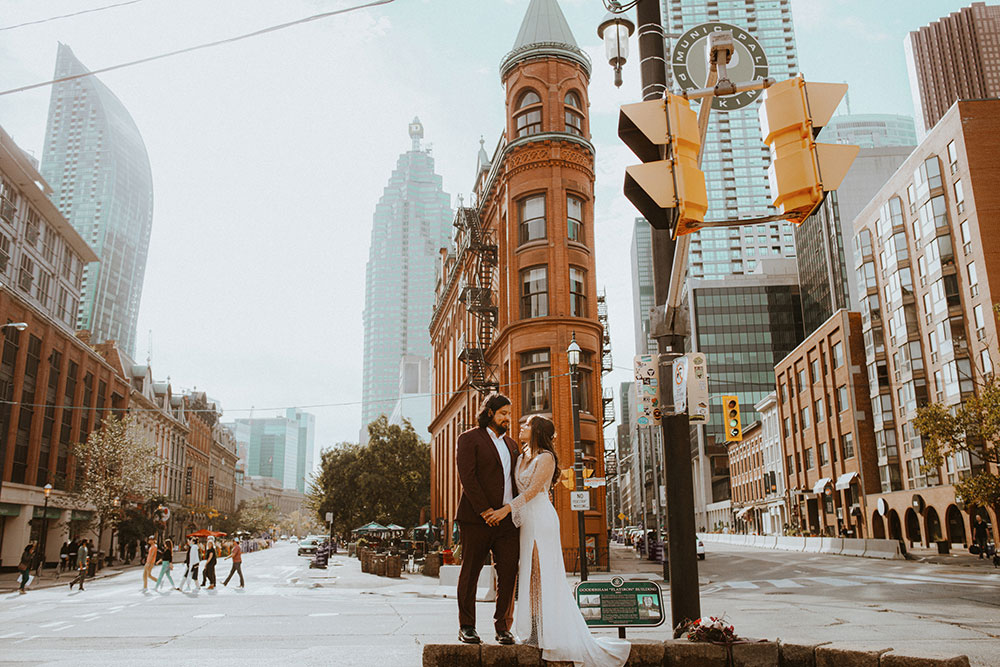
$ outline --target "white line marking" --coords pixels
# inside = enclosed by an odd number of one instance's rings
[[[732,588],[741,589],[757,589],[760,587],[752,582],[748,581],[738,581],[734,582],[722,582]]]
[[[44,628],[48,628],[60,625],[61,625],[66,621],[56,621],[58,622],[54,622],[46,624],[41,625],[38,627]]]
[[[884,576],[856,575],[851,575],[855,578],[879,584],[895,584],[912,585],[917,582],[909,580],[892,577]]]
[[[862,585],[858,582],[850,581],[829,577],[807,577],[807,579],[831,586],[838,587],[848,587]]]
[[[341,615],[337,612],[326,612],[322,613],[312,613],[307,616],[314,617],[325,617],[336,616]]]
[[[34,635],[32,636],[26,637],[19,640],[17,640],[13,643],[20,643],[34,639],[39,637],[39,635]]]
[[[216,618],[223,617],[226,615],[218,612],[214,614],[206,614],[194,615],[193,618]]]
[[[778,588],[800,588],[804,585],[795,582],[790,579],[781,579],[777,580],[765,580],[773,585]]]
[[[61,632],[70,628],[74,627],[74,624],[65,624],[64,626],[58,627],[52,629],[52,632]]]
[[[19,635],[24,634],[21,632],[14,632],[9,634],[0,636],[0,639],[5,639],[12,638]]]

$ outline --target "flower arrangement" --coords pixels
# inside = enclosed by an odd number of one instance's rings
[[[681,632],[691,642],[707,642],[721,644],[730,644],[739,641],[739,637],[735,634],[733,625],[728,625],[724,617],[706,616],[686,623]]]

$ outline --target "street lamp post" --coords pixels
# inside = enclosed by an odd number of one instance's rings
[[[628,57],[628,40],[635,29],[635,25],[623,14],[619,0],[610,0],[610,10],[598,27],[598,36],[604,41],[607,58],[615,73],[614,83],[616,87],[620,87],[623,81],[621,71]]]
[[[44,494],[43,521],[43,526],[41,540],[41,567],[44,568],[46,553],[48,526],[48,516],[47,511],[50,494],[53,488],[51,484],[47,483],[43,488]]]
[[[571,342],[567,350],[567,356],[570,372],[574,444],[574,465],[576,482],[575,487],[578,491],[584,491],[583,458],[580,439],[579,404],[579,366],[581,350],[575,339],[575,332],[573,332]],[[578,510],[579,557],[581,581],[587,581],[588,577],[585,525],[585,510]]]

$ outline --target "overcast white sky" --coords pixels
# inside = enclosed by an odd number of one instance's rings
[[[317,449],[357,437],[360,421],[364,279],[373,209],[399,154],[408,149],[407,122],[418,115],[451,198],[470,190],[480,134],[494,147],[503,125],[503,93],[496,68],[515,38],[529,0],[397,0],[389,5],[307,24],[269,35],[101,75],[131,113],[146,142],[154,178],[154,222],[140,315],[137,357],[144,359],[151,330],[153,374],[182,388],[198,387],[221,401],[227,420],[243,416],[275,416],[275,408],[302,406],[317,416]],[[52,78],[57,41],[68,43],[85,66],[94,69],[248,32],[354,3],[327,0],[145,0],[129,6],[0,32],[0,91]],[[801,68],[808,79],[849,82],[852,112],[913,114],[901,42],[906,33],[969,3],[950,0],[792,0]],[[624,166],[637,161],[616,139],[617,107],[640,98],[635,57],[625,71],[625,86],[615,90],[595,29],[605,12],[600,0],[559,0],[576,37],[595,62],[590,91],[593,140],[598,150],[596,211],[598,283],[607,289],[616,370],[609,382],[627,381],[634,351],[629,256],[633,208],[620,194]],[[40,159],[50,90],[43,89],[0,97],[0,124],[24,148]],[[113,0],[0,0],[0,27],[106,5]]]

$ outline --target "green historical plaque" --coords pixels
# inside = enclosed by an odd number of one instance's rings
[[[662,594],[659,584],[651,581],[626,581],[621,577],[614,577],[609,581],[588,581],[577,584],[575,591],[577,603],[588,626],[597,627],[644,627],[657,626],[663,623],[664,617],[662,602]]]

